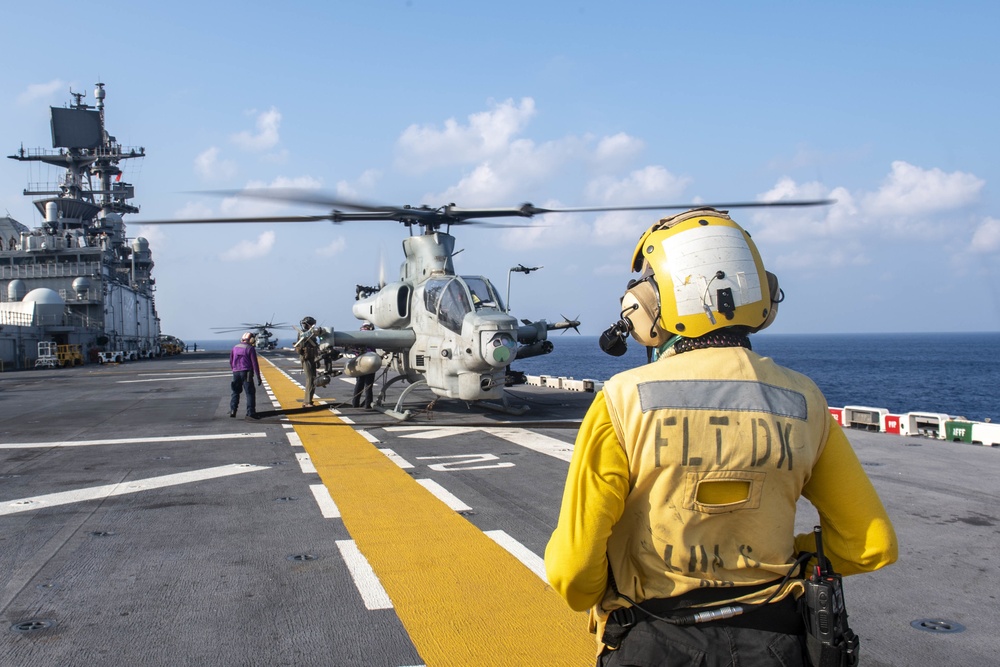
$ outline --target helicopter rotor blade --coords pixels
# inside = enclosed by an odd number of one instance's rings
[[[345,208],[355,210],[343,211],[336,208],[329,213],[318,215],[304,215],[156,220],[135,221],[136,224],[157,225],[169,224],[252,223],[293,223],[327,221],[335,223],[359,221],[396,221],[408,226],[419,225],[432,232],[441,226],[466,225],[499,228],[538,226],[530,223],[520,224],[489,222],[483,219],[520,217],[526,218],[549,213],[592,213],[622,211],[660,211],[711,208],[721,209],[750,208],[801,207],[823,206],[835,203],[835,199],[761,201],[747,202],[673,204],[656,205],[555,208],[545,208],[526,203],[519,207],[474,209],[458,207],[452,204],[436,208],[425,206],[377,206],[332,198],[310,191],[278,189],[261,189],[238,191],[215,191],[210,193]]]
[[[317,205],[337,209],[351,209],[364,212],[389,212],[397,210],[399,207],[380,205],[375,205],[345,200],[328,196],[316,191],[291,188],[255,188],[257,189],[201,191],[195,194],[206,194],[227,197],[246,197],[294,203]]]
[[[704,203],[634,206],[587,207],[552,209],[537,207],[529,203],[524,204],[521,210],[526,211],[522,215],[532,215],[548,213],[568,213],[631,211],[664,210],[684,210],[704,208],[726,209],[739,208],[799,207],[825,206],[836,203],[836,199],[820,199],[816,200],[783,200],[767,202]]]
[[[138,220],[132,224],[141,225],[169,225],[192,224],[233,223],[294,223],[332,220],[332,215],[316,215],[314,216],[280,216],[258,217],[212,218],[192,218],[165,220]]]

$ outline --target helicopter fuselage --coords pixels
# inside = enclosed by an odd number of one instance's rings
[[[503,311],[498,295],[490,282],[482,277],[448,275],[438,271],[418,285],[405,281],[390,284],[374,295],[356,303],[353,309],[355,316],[389,331],[371,331],[372,345],[393,353],[392,368],[413,383],[425,378],[429,387],[440,396],[465,400],[497,399],[502,397],[506,368],[516,356],[518,321]],[[365,333],[347,334],[352,339],[364,339]],[[337,335],[337,343],[348,337]]]
[[[454,236],[437,231],[405,239],[403,243],[406,260],[402,266],[400,280],[384,286],[376,293],[355,303],[353,313],[358,319],[369,322],[385,331],[361,332],[334,336],[337,343],[348,338],[368,340],[371,346],[391,352],[393,369],[411,382],[423,380],[439,396],[467,400],[500,399],[505,382],[506,367],[516,358],[519,322],[505,312],[499,294],[489,280],[480,276],[456,276],[453,268]]]

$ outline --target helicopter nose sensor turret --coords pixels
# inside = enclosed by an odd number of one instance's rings
[[[484,341],[481,351],[483,359],[491,366],[495,368],[503,368],[510,364],[516,356],[517,352],[517,344],[513,337],[507,332],[499,332]]]

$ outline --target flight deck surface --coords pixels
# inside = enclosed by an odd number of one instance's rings
[[[297,358],[279,351],[261,357],[265,386],[257,389],[259,421],[230,418],[228,356],[211,351],[125,364],[0,374],[0,665],[324,665],[400,667],[418,665],[593,665],[594,640],[586,631],[586,615],[570,611],[545,582],[541,555],[556,521],[575,430],[593,394],[523,386],[510,389],[510,402],[531,406],[520,418],[491,412],[416,390],[407,399],[414,416],[406,423],[349,405],[354,382],[339,378],[317,392],[326,404],[303,407]],[[1000,449],[852,430],[847,433],[895,523],[900,542],[900,561],[880,572],[844,580],[852,628],[862,637],[862,665],[991,664],[1000,647],[996,594],[1000,584],[998,512]],[[805,532],[816,522],[814,511],[803,501],[797,525]]]

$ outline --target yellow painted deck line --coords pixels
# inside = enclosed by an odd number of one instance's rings
[[[291,415],[293,426],[341,514],[346,529],[374,570],[393,603],[398,616],[423,660],[430,667],[441,665],[592,665],[595,661],[595,639],[587,631],[586,615],[571,611],[562,599],[541,579],[481,531],[438,500],[353,429],[327,410]],[[303,392],[267,362],[261,368],[279,403],[285,408],[298,407]]]

